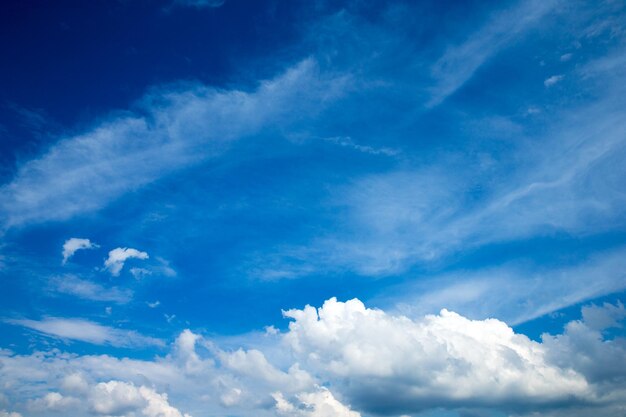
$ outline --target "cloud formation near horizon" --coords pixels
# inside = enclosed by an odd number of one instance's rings
[[[285,311],[285,317],[292,319],[287,332],[264,336],[257,348],[222,350],[218,343],[188,330],[181,332],[168,355],[154,360],[118,359],[108,356],[78,356],[68,362],[63,353],[51,352],[46,355],[17,355],[7,351],[0,352],[0,377],[11,384],[9,396],[17,404],[33,375],[31,368],[48,382],[37,390],[39,406],[61,406],[61,398],[83,398],[77,404],[98,400],[100,413],[116,415],[123,409],[145,410],[153,399],[160,407],[169,407],[168,398],[193,415],[201,404],[208,413],[221,411],[314,417],[411,414],[434,408],[477,410],[494,408],[513,415],[539,412],[549,415],[571,415],[571,408],[561,408],[564,403],[577,403],[581,411],[609,417],[620,407],[614,401],[626,394],[620,382],[626,375],[626,367],[620,365],[626,356],[624,339],[605,339],[601,332],[620,323],[626,316],[622,305],[588,306],[583,311],[583,319],[569,323],[561,335],[544,335],[541,342],[530,340],[496,319],[472,320],[448,311],[414,320],[365,307],[357,298],[343,303],[332,298],[317,309],[311,306]],[[13,320],[18,324],[61,335],[59,331],[42,328],[50,324],[56,326],[51,320],[39,322]],[[287,364],[285,368],[277,367],[268,358]],[[147,384],[153,388],[148,392],[140,386]],[[264,412],[270,403],[274,413]],[[206,399],[200,393],[215,393]],[[106,342],[106,338],[96,337],[97,342]]]

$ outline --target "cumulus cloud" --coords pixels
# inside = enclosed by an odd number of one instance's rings
[[[440,315],[430,315],[417,322],[402,316],[393,316],[379,310],[368,309],[357,299],[343,303],[331,298],[319,310],[312,307],[284,312],[285,316],[294,319],[285,338],[301,359],[327,377],[348,378],[347,389],[357,405],[369,412],[415,412],[438,403],[449,406],[471,404],[484,405],[499,404],[506,407],[527,404],[555,404],[573,398],[585,398],[589,392],[589,385],[583,376],[568,368],[555,366],[547,360],[545,348],[540,344],[514,332],[503,322],[493,319],[473,321],[444,309]]]
[[[357,417],[361,415],[411,415],[433,409],[476,410],[477,415],[496,411],[511,415],[581,416],[590,415],[605,417],[620,415],[626,402],[626,344],[623,338],[606,338],[604,326],[619,326],[625,316],[620,305],[586,306],[582,319],[570,322],[561,335],[542,335],[541,341],[532,341],[496,319],[471,320],[449,311],[414,319],[366,307],[357,299],[344,302],[330,299],[319,308],[308,307],[283,312],[291,320],[288,331],[264,339],[258,346],[231,350],[222,348],[218,342],[187,330],[180,333],[167,356],[143,360],[100,355],[69,355],[58,350],[22,355],[0,350],[0,379],[11,409],[34,398],[32,404],[59,406],[75,397],[82,400],[73,412],[78,417],[90,414],[157,417],[182,415],[172,404],[184,404],[188,412],[200,410],[207,415],[326,417],[334,416]],[[251,334],[241,340],[252,341]]]
[[[100,345],[108,345],[122,347],[153,346],[160,346],[164,343],[161,340],[142,335],[136,331],[119,329],[102,325],[88,320],[71,318],[63,318],[49,317],[41,320],[19,319],[5,319],[6,323],[25,327],[56,338],[80,341]]]
[[[418,317],[428,313],[437,312],[442,306],[473,318],[497,317],[511,325],[519,324],[584,301],[622,291],[626,288],[626,283],[623,279],[623,272],[626,267],[626,247],[620,247],[614,250],[599,253],[582,261],[560,267],[555,267],[544,270],[529,270],[528,265],[511,264],[471,272],[467,271],[458,271],[437,275],[414,282],[406,283],[388,291],[386,295],[377,300],[386,306],[393,305],[395,310],[411,317]],[[605,308],[593,310],[585,307],[582,314],[598,314],[590,311],[605,311]]]
[[[145,260],[149,258],[148,253],[131,248],[115,248],[109,252],[108,257],[104,263],[105,268],[114,276],[118,276],[122,270],[124,266],[125,261],[129,259],[136,258],[136,259]]]
[[[160,394],[150,388],[143,386],[136,387],[134,384],[120,381],[99,382],[92,390],[89,397],[89,404],[94,413],[99,415],[134,416],[138,413],[143,416],[148,417],[192,417],[188,414],[183,414],[177,409],[171,406],[168,402],[168,398],[166,394]]]
[[[328,389],[320,387],[317,391],[297,394],[295,398],[297,401],[296,405],[285,399],[281,392],[271,394],[276,402],[276,410],[278,415],[292,417],[361,417],[360,413],[351,410],[336,399]]]
[[[82,238],[69,238],[63,245],[63,249],[62,253],[63,259],[63,264],[65,264],[78,250],[91,249],[98,248],[99,246],[88,239]]]
[[[52,411],[61,412],[66,411],[80,404],[80,400],[76,398],[64,396],[57,392],[50,392],[41,398],[35,399],[28,402],[28,408],[33,411]]]

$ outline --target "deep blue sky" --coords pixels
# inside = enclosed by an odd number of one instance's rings
[[[0,376],[11,383],[0,388],[0,416],[47,416],[81,404],[78,414],[161,416],[122,402],[110,409],[99,408],[100,384],[113,382],[169,394],[172,405],[195,416],[244,415],[326,416],[316,403],[323,395],[332,395],[332,415],[485,415],[584,412],[613,414],[624,406],[623,374],[602,367],[576,367],[583,350],[581,327],[600,345],[594,352],[605,358],[624,359],[622,300],[626,294],[626,9],[621,1],[6,1],[0,6]],[[428,349],[415,347],[433,340],[447,340],[449,363],[472,362],[472,353],[507,346],[530,364],[529,371],[497,394],[490,387],[463,400],[446,392],[450,368],[430,380],[441,381],[434,395],[420,378],[392,372],[382,380],[374,363],[385,363],[376,334],[388,332],[391,357],[403,358],[401,334],[410,334],[408,363],[393,369],[431,369]],[[294,343],[306,326],[300,318],[283,311],[321,305],[334,296],[341,302],[358,298],[378,324],[364,323],[359,313],[339,315],[347,322],[331,345]],[[478,346],[464,344],[457,358],[453,334],[437,328],[425,338],[397,325],[408,319],[421,329],[444,308],[486,327],[470,330]],[[151,372],[105,371],[83,365],[103,354],[112,360],[139,360],[147,368],[163,361],[187,377],[167,385]],[[40,384],[1,373],[5,369],[21,369],[38,351],[77,355],[39,378]],[[490,329],[495,318],[520,336],[511,346],[495,342]],[[337,360],[340,344],[352,339],[366,353]],[[544,397],[518,387],[542,387],[535,377],[556,378],[547,382],[558,389]],[[521,354],[525,341],[542,352],[541,361]],[[287,370],[295,362],[313,379],[303,382]],[[68,389],[68,374],[84,377],[84,389]],[[195,335],[196,352],[183,355],[185,335]],[[259,351],[275,367],[271,373],[252,357]],[[311,333],[309,342],[330,332]]]

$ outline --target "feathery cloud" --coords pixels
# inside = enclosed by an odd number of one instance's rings
[[[162,346],[163,342],[158,339],[142,335],[136,331],[119,329],[102,325],[88,320],[73,318],[66,318],[48,317],[41,320],[21,319],[4,319],[5,323],[21,326],[34,330],[51,337],[62,339],[80,341],[98,345],[107,345],[121,347]]]

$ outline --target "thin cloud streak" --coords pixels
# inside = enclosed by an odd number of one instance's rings
[[[133,330],[124,330],[106,326],[87,320],[75,318],[66,318],[48,317],[41,320],[21,319],[4,319],[4,323],[25,327],[36,331],[51,337],[66,340],[80,341],[97,345],[108,345],[118,347],[133,347],[164,346],[163,341],[152,337],[145,336]]]
[[[86,300],[108,302],[113,302],[123,304],[130,302],[133,296],[133,291],[129,289],[122,289],[117,287],[107,288],[99,284],[70,275],[66,275],[52,278],[49,282],[50,289],[55,293],[71,295]]]
[[[515,7],[501,12],[492,17],[488,23],[471,35],[468,40],[461,44],[450,47],[434,64],[431,69],[434,85],[430,90],[431,96],[426,105],[428,108],[434,107],[441,103],[467,82],[482,65],[499,52],[537,25],[543,18],[557,7],[560,2],[559,0],[531,0],[529,1],[520,1]]]

